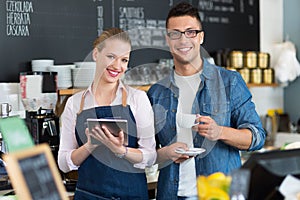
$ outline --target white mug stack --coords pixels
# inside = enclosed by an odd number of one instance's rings
[[[92,82],[93,81],[96,69],[96,63],[94,62],[76,62],[74,63],[75,65],[77,67],[72,69],[72,73],[73,87],[78,88],[85,88],[89,86]]]
[[[57,83],[58,89],[66,89],[72,87],[72,79],[71,70],[75,68],[75,65],[53,65],[48,67],[48,70],[52,72],[57,72],[58,74],[57,79]]]
[[[54,60],[50,59],[36,59],[38,60],[33,60],[31,61],[32,71],[35,72],[48,72],[48,68],[49,66],[53,66],[54,64]]]

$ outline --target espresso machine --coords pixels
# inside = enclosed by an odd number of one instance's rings
[[[59,117],[56,116],[53,109],[46,109],[40,108],[36,111],[26,111],[26,123],[33,138],[35,144],[48,143],[52,151],[55,160],[57,160],[58,151],[59,147],[60,132],[59,125]]]

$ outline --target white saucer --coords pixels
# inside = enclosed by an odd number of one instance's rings
[[[190,148],[190,149],[186,151],[180,148],[176,149],[175,148],[175,152],[179,154],[182,154],[190,156],[196,156],[206,151],[205,149],[201,148]]]

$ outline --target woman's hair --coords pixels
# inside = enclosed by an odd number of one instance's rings
[[[198,11],[198,9],[190,4],[186,2],[182,2],[180,3],[179,3],[173,7],[172,8],[169,12],[166,21],[166,28],[168,28],[169,19],[172,17],[189,16],[195,18],[196,18],[200,25],[200,29],[202,26],[202,25]]]
[[[129,37],[128,33],[119,28],[111,28],[104,30],[97,38],[94,42],[93,45],[94,48],[98,48],[99,52],[100,51],[104,48],[105,44],[105,41],[108,39],[117,39],[126,42],[131,45],[131,41]]]

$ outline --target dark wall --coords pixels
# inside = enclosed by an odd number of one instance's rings
[[[173,5],[179,2],[179,0],[108,0],[82,0],[78,1],[68,0],[1,0],[0,5],[0,70],[0,82],[19,82],[19,72],[31,70],[30,60],[50,58],[55,60],[55,64],[64,64],[85,60],[92,49],[92,42],[103,29],[114,26],[128,30],[133,42],[133,50],[130,65],[132,67],[143,64],[156,62],[161,58],[172,58],[164,41],[165,21],[168,11]],[[259,50],[259,6],[257,0],[225,0],[221,1],[199,0],[191,0],[187,1],[199,8],[205,32],[205,41],[203,45],[208,52],[212,52],[223,49]]]

